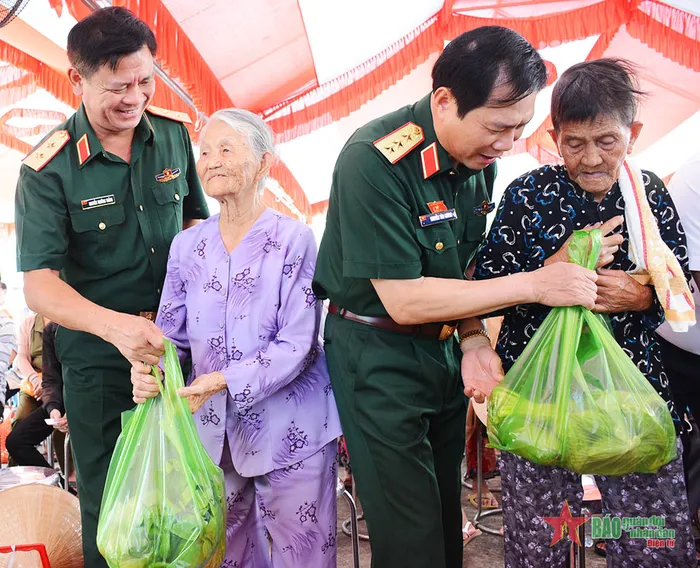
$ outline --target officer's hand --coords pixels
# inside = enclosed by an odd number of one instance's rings
[[[494,387],[502,380],[504,375],[500,357],[493,349],[487,337],[473,337],[463,341],[461,346],[462,356],[461,369],[464,387],[464,394],[479,403],[484,402],[485,397],[489,396]]]
[[[151,367],[143,363],[136,362],[132,364],[131,375],[131,380],[133,387],[133,399],[135,403],[140,404],[145,403],[147,399],[155,397],[159,394],[160,390],[157,381],[163,379],[158,368],[159,379],[156,379],[151,373]]]
[[[55,409],[50,412],[50,418],[56,421],[53,428],[65,434],[68,430],[68,426],[66,417],[61,415],[61,411]]]
[[[596,273],[576,264],[565,262],[560,262],[543,267],[530,273],[532,288],[532,297],[535,303],[553,307],[562,306],[582,306],[592,310],[595,306],[597,294],[596,282],[598,277]]]
[[[149,365],[156,365],[164,352],[163,336],[161,331],[154,323],[143,317],[119,313],[115,313],[114,318],[108,322],[104,339],[115,346],[122,354],[128,360],[132,363],[137,362],[143,362]]]
[[[187,387],[180,388],[178,391],[179,396],[188,398],[191,412],[194,413],[198,411],[208,399],[216,393],[227,388],[227,385],[224,377],[221,373],[216,372],[209,374],[201,375],[195,378],[193,382]]]

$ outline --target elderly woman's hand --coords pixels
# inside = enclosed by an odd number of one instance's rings
[[[623,270],[610,270],[601,268],[597,271],[599,276],[596,282],[597,290],[597,296],[594,311],[602,313],[614,313],[638,311],[645,311],[653,305],[653,292],[651,287],[642,285]]]
[[[194,413],[198,411],[209,398],[218,392],[227,388],[227,385],[224,377],[220,372],[216,372],[209,374],[201,375],[195,378],[189,386],[178,389],[178,394],[182,397],[188,398],[191,412]]]
[[[584,230],[600,229],[602,238],[601,249],[596,268],[600,268],[608,265],[614,260],[614,255],[618,250],[624,239],[621,234],[609,234],[624,223],[624,216],[617,216],[603,223],[597,223],[593,225],[585,227]],[[545,260],[544,266],[557,262],[568,262],[569,258],[568,250],[568,246],[573,236],[572,234],[555,254]]]
[[[143,363],[133,363],[131,371],[131,380],[133,387],[133,399],[135,403],[140,404],[145,403],[147,399],[156,397],[160,391],[159,386],[157,381],[163,379],[158,368],[159,377],[157,380],[151,373],[151,367]]]

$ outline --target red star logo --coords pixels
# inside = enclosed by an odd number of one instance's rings
[[[580,546],[581,544],[577,530],[579,526],[583,525],[589,519],[586,517],[572,517],[568,501],[565,501],[562,507],[561,512],[559,517],[543,517],[541,518],[554,528],[554,532],[550,546],[552,546],[561,540],[567,533],[570,540]]]

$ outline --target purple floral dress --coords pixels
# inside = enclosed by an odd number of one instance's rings
[[[317,562],[313,549],[324,558],[335,557],[327,538],[328,526],[308,531],[312,524],[335,524],[335,446],[331,443],[342,433],[318,333],[321,306],[310,288],[316,261],[316,243],[309,227],[269,209],[263,212],[237,247],[229,255],[220,235],[218,214],[178,235],[172,243],[157,324],[178,349],[182,360],[191,357],[192,367],[188,383],[198,376],[218,371],[225,376],[228,388],[210,398],[194,416],[202,442],[213,460],[224,468],[229,496],[229,550],[226,557],[230,567],[252,555],[251,546],[264,556],[266,535],[272,535],[280,554],[298,556],[299,564]],[[306,504],[317,500],[327,514],[314,515],[314,523],[297,514],[301,505],[294,502],[296,489],[298,498],[307,486]],[[305,539],[304,551],[295,549],[297,524]],[[272,528],[270,521],[283,521],[286,513],[295,521]],[[273,511],[262,500],[274,498],[277,508]],[[284,479],[273,496],[269,494],[270,486]]]

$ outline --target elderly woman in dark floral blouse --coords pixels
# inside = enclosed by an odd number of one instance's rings
[[[659,244],[667,246],[680,274],[689,279],[685,239],[675,208],[662,181],[651,172],[633,169],[625,159],[639,136],[642,124],[635,121],[640,94],[634,73],[626,61],[605,59],[577,64],[561,75],[552,95],[553,138],[563,159],[563,166],[545,166],[517,178],[507,189],[488,236],[477,257],[475,278],[486,279],[536,269],[549,263],[568,261],[567,245],[574,230],[600,226],[603,240],[598,269],[596,311],[609,314],[616,340],[667,403],[678,432],[678,416],[673,405],[654,332],[668,313],[669,320],[677,314],[660,303],[653,287],[641,283],[629,274],[639,272],[629,256],[634,256],[635,233],[631,228],[634,218],[632,202],[648,201],[647,218],[657,225]],[[559,517],[566,500],[574,516],[580,514],[583,493],[580,475],[562,468],[538,465],[516,455],[502,451],[500,464],[505,532],[505,566],[511,568],[554,568],[566,566],[570,542],[566,537],[551,546],[553,529],[542,517]],[[608,539],[606,546],[611,566],[648,567],[687,567],[696,565],[683,474],[681,454],[653,474],[632,473],[620,476],[595,476],[602,496],[604,513],[621,517],[664,517],[666,529],[675,530],[674,547],[648,548],[646,540],[630,538],[624,530],[620,539]],[[497,346],[505,371],[510,369],[551,309],[541,305],[524,305],[506,310]],[[631,183],[637,188],[638,200],[624,199]]]

